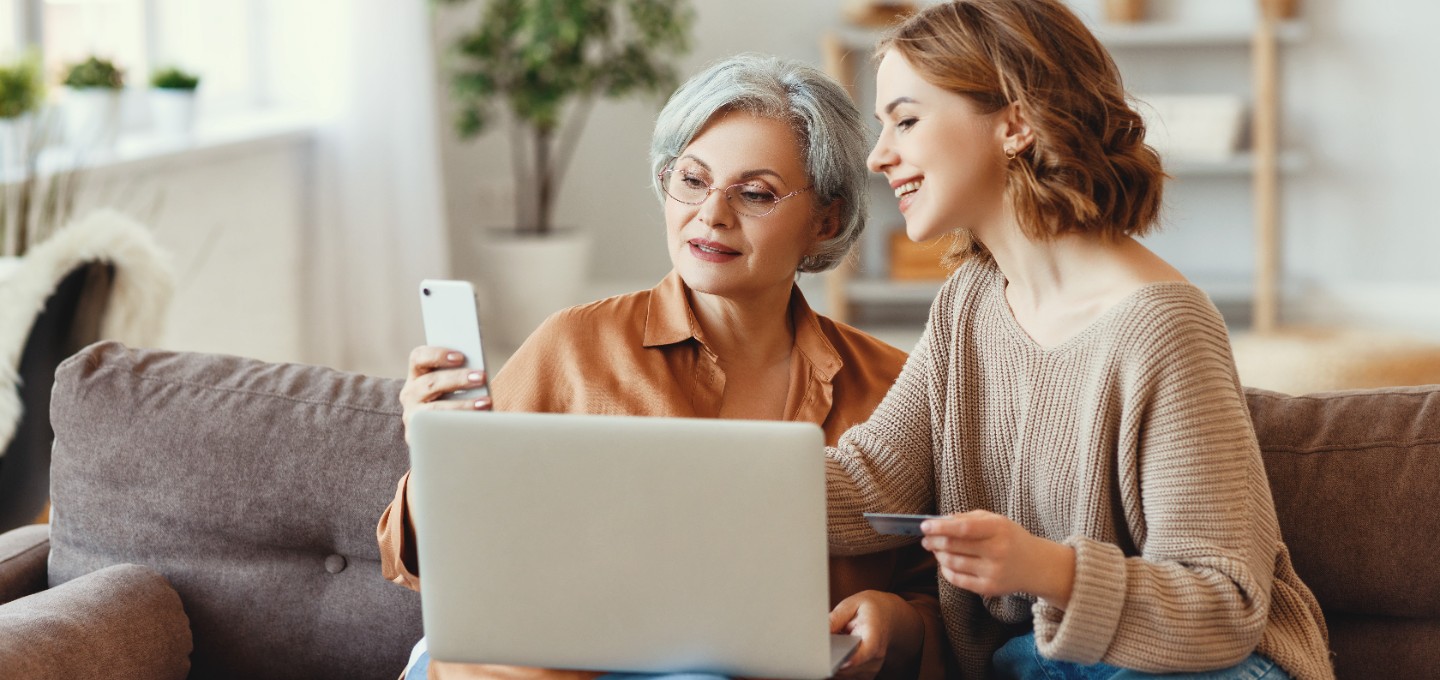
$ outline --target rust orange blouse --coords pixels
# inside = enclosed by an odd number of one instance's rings
[[[537,329],[491,381],[495,409],[509,411],[718,418],[726,377],[693,315],[686,286],[674,271],[654,288],[574,307],[555,314]],[[784,420],[819,423],[830,446],[852,425],[866,420],[898,376],[907,355],[868,335],[812,312],[797,286],[792,293],[790,308],[795,334]],[[935,562],[917,543],[903,549],[854,557],[831,557],[829,567],[831,606],[859,591],[872,589],[897,593],[921,614],[926,631],[919,659],[888,659],[879,677],[938,678],[944,677],[944,630],[938,607]],[[417,590],[420,585],[412,527],[405,508],[409,473],[399,481],[396,496],[380,518],[377,530],[384,576],[396,583]],[[429,678],[543,678],[547,680],[596,677],[595,673],[431,663]]]

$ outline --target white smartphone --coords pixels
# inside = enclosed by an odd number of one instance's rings
[[[421,282],[419,293],[427,345],[440,347],[461,352],[465,358],[464,368],[468,370],[486,370],[475,293],[472,284],[466,281],[425,279]],[[474,399],[489,395],[488,383],[477,388],[457,391],[446,395],[444,399]]]

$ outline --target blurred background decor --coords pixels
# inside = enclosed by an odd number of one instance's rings
[[[509,233],[481,233],[477,252],[491,319],[487,336],[513,350],[550,313],[579,301],[590,255],[584,225],[557,228],[553,221],[554,208],[581,135],[597,99],[644,96],[661,102],[679,82],[676,60],[688,50],[693,13],[688,3],[671,0],[486,0],[474,27],[456,37],[448,61],[452,95],[459,111],[455,125],[462,138],[474,137],[500,122],[508,126],[516,221]],[[614,180],[604,175],[582,177],[579,181],[605,183]],[[472,0],[442,0],[449,4],[467,4]]]
[[[152,124],[157,133],[167,137],[184,139],[192,136],[194,131],[198,98],[196,92],[200,82],[200,76],[175,66],[169,66],[155,71],[151,77],[150,99]]]
[[[857,26],[872,28],[881,28],[893,25],[919,10],[919,4],[912,0],[847,0],[843,8],[842,13],[848,22]]]
[[[125,72],[109,60],[93,56],[69,67],[63,82],[66,89],[64,104],[66,124],[66,140],[73,149],[91,149],[104,152],[114,148],[120,132],[121,96],[125,82]]]
[[[1104,17],[1106,21],[1114,23],[1131,23],[1145,20],[1147,15],[1147,0],[1104,0]]]
[[[32,51],[17,59],[10,60],[0,65],[0,164],[0,175],[7,175],[14,168],[23,164],[28,154],[34,117],[42,107],[45,91],[39,56]]]

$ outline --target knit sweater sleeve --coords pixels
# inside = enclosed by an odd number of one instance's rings
[[[1115,472],[1126,524],[1140,555],[1126,556],[1118,546],[1075,535],[1065,542],[1076,550],[1075,586],[1065,611],[1041,599],[1034,607],[1036,640],[1046,657],[1086,664],[1099,662],[1149,672],[1199,671],[1227,667],[1241,661],[1255,649],[1267,624],[1274,564],[1281,541],[1255,435],[1236,375],[1224,325],[1214,309],[1199,291],[1179,289],[1147,316],[1117,331],[1117,343],[1133,359],[1120,374],[1123,401],[1117,419],[1120,430]]]
[[[850,428],[826,454],[829,545],[833,555],[865,554],[914,542],[913,538],[877,535],[863,518],[862,512],[933,513],[936,506],[933,457],[932,418],[943,411],[935,400],[935,367],[945,365],[934,356],[935,348],[945,342],[936,335],[944,335],[948,326],[945,318],[953,292],[953,278],[933,304],[926,328],[894,384],[868,421]]]

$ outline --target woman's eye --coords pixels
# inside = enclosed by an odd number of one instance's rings
[[[681,175],[681,182],[686,186],[693,189],[704,189],[708,186],[704,181],[697,177],[689,175]]]
[[[912,117],[906,117],[908,118],[903,118],[896,123],[897,129],[904,131],[912,127],[917,121],[917,119]]]
[[[775,194],[767,190],[750,187],[741,190],[740,195],[746,201],[752,203],[766,203],[773,202],[776,198]]]

